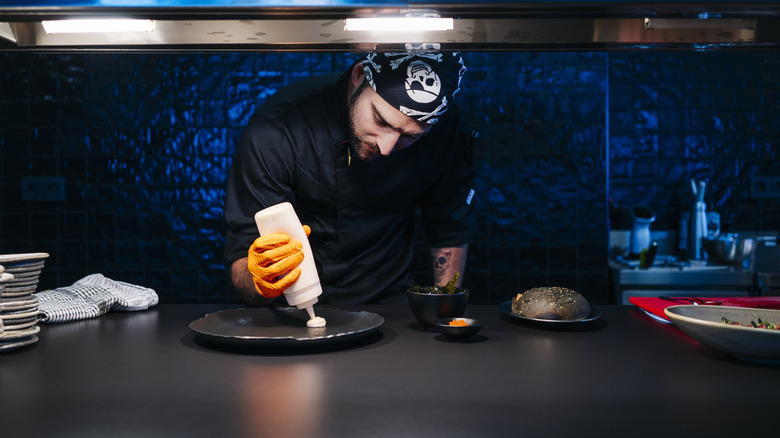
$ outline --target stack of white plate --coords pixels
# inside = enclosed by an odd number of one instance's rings
[[[46,253],[26,253],[24,254],[0,254],[0,353],[33,344],[38,341],[37,333],[41,330],[38,324],[39,309],[37,297],[33,295],[37,288],[39,276],[44,266],[45,259],[50,255]]]

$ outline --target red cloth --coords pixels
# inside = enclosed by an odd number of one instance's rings
[[[750,307],[776,309],[780,309],[780,297],[690,297],[691,298],[708,302],[713,301],[720,301],[722,306],[741,307]],[[666,320],[670,319],[664,314],[664,309],[670,306],[677,305],[694,304],[691,302],[686,302],[684,299],[689,297],[672,297],[675,301],[667,300],[655,297],[629,297],[629,302],[645,310]],[[699,304],[702,305],[712,305],[710,304]]]

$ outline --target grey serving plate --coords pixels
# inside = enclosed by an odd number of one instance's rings
[[[506,301],[498,304],[499,310],[504,317],[510,321],[516,323],[534,326],[551,329],[577,328],[587,323],[590,323],[600,318],[602,314],[601,311],[591,306],[591,312],[584,319],[578,320],[555,320],[532,318],[522,316],[512,313],[511,308],[511,301]]]
[[[749,327],[733,326],[722,322],[723,317],[745,324],[762,319],[776,324],[780,323],[780,310],[722,306],[696,305],[680,305],[667,307],[664,312],[678,328],[691,337],[705,345],[743,359],[769,361],[775,362],[780,361],[780,330],[768,330]]]
[[[368,336],[379,328],[384,322],[384,318],[374,313],[362,311],[350,311],[326,307],[315,306],[316,315],[326,319],[327,325],[322,328],[310,328],[305,325],[309,318],[306,311],[292,307],[243,308],[220,311],[208,314],[190,324],[190,328],[199,336],[209,341],[230,346],[265,347],[280,349],[320,347],[358,340]]]

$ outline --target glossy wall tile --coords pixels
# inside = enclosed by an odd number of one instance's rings
[[[660,213],[656,226],[674,228],[685,199],[688,177],[711,180],[710,203],[724,214],[726,227],[766,231],[780,223],[779,203],[750,199],[747,179],[754,175],[780,175],[780,53],[764,52],[466,53],[469,70],[461,92],[473,129],[477,131],[478,233],[470,249],[465,281],[475,302],[498,302],[535,285],[558,285],[576,288],[594,302],[607,302],[608,228],[622,226],[627,206],[646,202]],[[345,69],[357,54],[44,54],[0,52],[0,252],[46,251],[52,255],[40,280],[42,289],[65,285],[96,271],[110,277],[155,288],[164,302],[238,302],[228,289],[222,261],[224,182],[240,132],[255,109],[279,88],[302,77]],[[66,202],[25,201],[21,196],[21,178],[31,176],[56,176],[65,178]],[[418,244],[415,260],[418,283],[428,282],[426,251]]]

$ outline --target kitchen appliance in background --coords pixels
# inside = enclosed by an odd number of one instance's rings
[[[649,248],[650,244],[650,225],[655,219],[655,213],[650,207],[642,205],[635,205],[631,210],[633,221],[633,226],[631,236],[630,250],[629,252],[631,257],[639,257],[641,251]]]
[[[721,265],[738,267],[743,267],[747,269],[752,269],[753,257],[756,247],[756,239],[751,237],[747,237],[739,233],[729,233],[713,239],[703,238],[701,241],[708,258],[708,265]]]
[[[706,260],[706,255],[700,239],[707,236],[707,218],[706,205],[704,201],[704,197],[706,188],[706,181],[696,181],[692,177],[690,181],[693,198],[693,203],[691,207],[687,231],[687,248],[689,260]]]
[[[720,213],[713,211],[708,211],[706,214],[706,224],[707,232],[705,237],[712,239],[717,238],[720,234],[721,224]]]
[[[620,305],[630,305],[630,297],[657,297],[661,296],[676,297],[747,297],[753,295],[754,287],[754,272],[746,268],[722,266],[689,265],[685,262],[679,266],[656,266],[646,269],[641,269],[611,260],[609,264],[610,303]]]
[[[775,233],[771,234],[767,234],[756,236],[757,246],[754,255],[753,267],[755,274],[755,281],[756,295],[761,296],[780,296],[780,234]]]
[[[679,226],[679,231],[677,241],[677,246],[678,254],[681,260],[688,260],[688,235],[690,211],[682,211],[680,215]],[[707,232],[706,237],[710,239],[716,238],[720,236],[721,228],[721,218],[720,213],[713,211],[706,211],[706,224]]]

